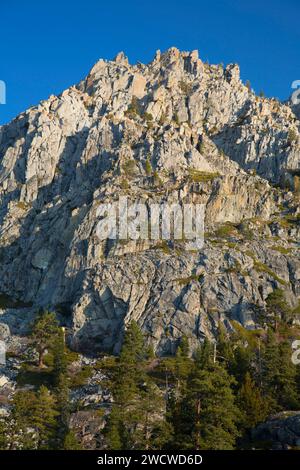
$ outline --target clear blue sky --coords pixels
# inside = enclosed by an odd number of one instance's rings
[[[57,94],[84,77],[99,58],[112,59],[118,51],[124,50],[131,62],[149,62],[157,49],[164,50],[172,45],[184,50],[199,49],[200,57],[212,63],[239,62],[243,80],[249,79],[254,89],[258,92],[262,89],[267,95],[286,99],[291,93],[291,82],[300,78],[300,0],[212,0],[208,1],[192,0],[112,1],[28,0],[1,1],[0,10],[0,49],[1,53],[0,68],[0,79],[7,83],[7,105],[0,105],[0,124],[5,123],[22,111],[52,94]]]

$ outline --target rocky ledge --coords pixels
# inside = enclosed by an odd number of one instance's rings
[[[185,52],[172,48],[162,54],[158,50],[152,63],[131,65],[122,52],[112,61],[99,60],[84,80],[57,96],[52,96],[0,128],[0,336],[12,349],[16,336],[25,334],[32,318],[40,308],[54,310],[67,330],[70,345],[78,350],[119,352],[125,325],[133,319],[140,325],[159,354],[173,353],[182,335],[188,336],[192,349],[206,336],[212,339],[221,321],[229,332],[239,325],[249,329],[263,328],[270,320],[265,301],[276,288],[284,290],[286,301],[298,323],[300,285],[299,236],[299,185],[300,163],[299,113],[291,105],[258,96],[240,80],[239,68],[235,63],[225,66],[202,63],[197,51]],[[116,201],[122,195],[148,206],[152,203],[197,203],[205,205],[205,244],[203,250],[187,251],[185,241],[102,241],[96,236],[97,210],[100,203]]]

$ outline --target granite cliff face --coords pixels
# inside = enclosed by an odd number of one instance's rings
[[[194,348],[205,335],[212,339],[220,321],[231,331],[239,323],[247,328],[262,328],[269,320],[265,307],[267,296],[276,288],[284,289],[290,308],[297,308],[300,292],[299,225],[300,125],[296,108],[272,99],[258,97],[241,82],[238,65],[208,65],[199,60],[197,51],[188,53],[172,48],[162,54],[158,52],[150,64],[130,65],[122,52],[112,61],[99,60],[82,82],[28,110],[0,129],[0,291],[1,295],[0,336],[10,343],[15,335],[24,333],[35,312],[40,308],[54,309],[68,328],[70,342],[75,349],[119,351],[125,324],[135,318],[160,354],[173,352],[181,336],[186,334]],[[120,195],[127,195],[130,200],[147,203],[203,203],[206,208],[204,249],[195,252],[187,251],[184,241],[100,241],[96,234],[97,210],[99,203],[117,201]]]

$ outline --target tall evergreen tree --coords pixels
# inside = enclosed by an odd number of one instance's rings
[[[267,312],[274,317],[274,323],[275,331],[277,331],[279,322],[282,321],[286,323],[291,319],[292,313],[292,309],[288,306],[287,301],[285,297],[283,289],[276,289],[271,293],[269,294],[266,300]]]
[[[255,363],[255,351],[248,345],[246,346],[239,344],[233,349],[233,356],[229,362],[228,366],[228,370],[231,375],[236,379],[237,384],[242,384],[245,380],[246,375],[251,372],[252,372],[253,368],[253,363]]]
[[[36,448],[37,444],[36,437],[28,430],[34,428],[33,415],[36,404],[36,394],[32,391],[17,391],[13,397],[12,402],[11,420],[7,425],[7,436],[8,448],[12,450],[26,449],[28,450]]]
[[[239,407],[242,412],[242,427],[246,430],[254,427],[261,422],[267,417],[268,413],[268,407],[266,401],[262,395],[259,389],[252,378],[249,372],[246,372],[244,380],[238,394],[238,401]]]
[[[173,372],[176,382],[176,388],[177,394],[184,393],[184,387],[186,383],[187,377],[189,376],[192,364],[192,361],[190,357],[190,352],[189,345],[187,337],[183,336],[177,349],[175,357],[173,361]]]
[[[233,449],[238,433],[237,424],[240,418],[240,413],[235,403],[234,396],[232,389],[233,380],[229,375],[224,365],[213,361],[208,353],[208,346],[206,343],[204,350],[197,353],[193,370],[188,380],[186,396],[181,401],[181,417],[174,426],[174,433],[175,437],[174,444],[175,448],[196,449]]]
[[[218,332],[216,352],[217,359],[221,362],[224,362],[226,367],[228,367],[231,362],[233,361],[234,355],[232,344],[226,333],[224,326],[221,323],[219,326]]]
[[[65,435],[63,449],[66,450],[82,450],[82,447],[76,436],[73,431],[67,431],[69,432]]]
[[[153,383],[151,379],[146,372],[146,367],[148,355],[144,342],[144,338],[140,330],[134,321],[128,327],[125,333],[124,341],[120,355],[118,364],[114,371],[112,379],[112,387],[114,402],[107,424],[105,431],[106,436],[110,449],[151,449],[158,445],[159,439],[162,443],[165,439],[165,429],[163,425],[165,410],[165,405],[162,392]]]
[[[6,450],[8,446],[7,431],[8,431],[7,427],[5,423],[1,418],[0,421],[0,450]]]
[[[53,369],[54,383],[57,387],[61,381],[61,377],[66,375],[67,371],[67,357],[65,348],[64,333],[62,329],[63,328],[59,328],[54,338],[52,343],[53,361]]]
[[[39,357],[38,363],[39,367],[43,367],[43,359],[45,354],[48,349],[52,347],[57,337],[59,330],[58,323],[55,314],[50,312],[41,312],[37,317],[34,323],[31,335],[32,342],[37,350]]]
[[[291,360],[291,349],[289,343],[285,341],[279,341],[274,332],[269,329],[267,337],[264,351],[262,355],[263,381],[263,388],[265,395],[268,399],[271,411],[276,411],[284,409],[296,409],[299,405],[299,401],[297,387],[297,381],[296,376],[297,372],[296,367]]]
[[[58,447],[64,447],[66,438],[67,435],[70,443],[72,435],[69,429],[68,425],[70,413],[70,400],[69,381],[67,371],[67,357],[64,338],[64,333],[62,329],[59,329],[52,347],[53,355],[53,371],[57,409],[59,414],[58,418],[58,427],[56,439]]]
[[[57,417],[59,413],[56,408],[56,402],[54,397],[45,386],[42,385],[38,391],[36,397],[32,413],[32,421],[33,425],[37,432],[38,436],[38,449],[48,449],[53,448],[53,443],[55,435],[57,428]]]

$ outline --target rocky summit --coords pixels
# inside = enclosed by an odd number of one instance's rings
[[[249,85],[242,84],[238,65],[209,65],[200,59],[197,51],[185,52],[172,48],[163,53],[158,50],[151,63],[131,65],[123,53],[119,53],[113,61],[99,60],[84,80],[57,96],[53,96],[21,114],[9,124],[0,127],[0,337],[12,346],[16,337],[24,334],[40,308],[55,311],[67,331],[69,344],[76,350],[119,352],[125,325],[132,320],[136,320],[159,355],[173,353],[182,335],[187,336],[193,349],[206,337],[213,339],[221,322],[229,332],[240,328],[253,329],[264,328],[270,320],[266,304],[267,295],[282,288],[291,311],[297,312],[300,293],[299,225],[300,153],[300,135],[299,106],[256,95]],[[140,203],[197,203],[205,205],[205,241],[203,249],[187,251],[185,240],[100,240],[96,233],[98,204],[116,202],[121,195]]]

